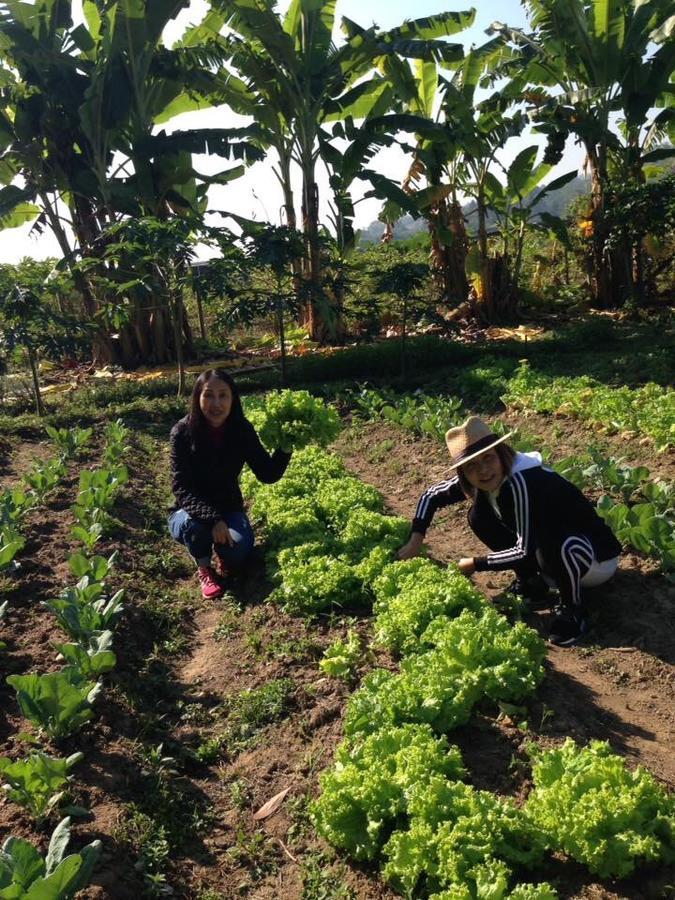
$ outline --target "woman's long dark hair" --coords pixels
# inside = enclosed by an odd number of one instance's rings
[[[235,428],[245,423],[245,418],[238,389],[233,379],[224,369],[212,368],[201,373],[196,380],[192,392],[190,410],[188,418],[188,424],[193,442],[197,441],[206,429],[207,423],[200,406],[200,398],[205,385],[211,377],[215,377],[222,381],[229,386],[232,394],[232,406],[226,422],[228,428],[234,426]]]

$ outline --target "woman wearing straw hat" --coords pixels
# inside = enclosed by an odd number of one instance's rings
[[[478,571],[514,570],[516,577],[512,590],[534,601],[544,600],[548,583],[557,586],[560,598],[549,639],[558,646],[573,646],[586,630],[581,601],[581,587],[594,587],[607,581],[616,571],[621,546],[612,532],[578,488],[553,471],[543,466],[540,453],[518,453],[506,443],[511,433],[499,437],[477,416],[446,432],[446,442],[456,475],[427,489],[420,499],[414,516],[410,541],[398,552],[401,559],[411,558],[419,553],[426,532],[437,510],[464,499],[473,501],[468,516],[469,525],[477,536],[492,552],[485,556],[459,559],[459,567],[466,576]]]

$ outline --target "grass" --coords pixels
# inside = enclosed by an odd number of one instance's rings
[[[211,763],[225,755],[229,758],[233,758],[244,749],[248,749],[254,745],[263,729],[274,722],[279,720],[288,712],[294,685],[289,678],[271,680],[257,688],[247,689],[228,697],[223,705],[227,708],[227,716],[221,727],[220,733],[202,742],[196,751],[197,758],[204,763]]]
[[[278,845],[261,829],[250,833],[241,828],[237,832],[235,843],[227,850],[227,854],[233,863],[246,870],[246,877],[237,885],[233,885],[234,890],[243,895],[248,892],[249,888],[267,876],[277,871],[281,857],[281,851]]]
[[[302,893],[299,900],[357,900],[357,895],[346,883],[347,868],[344,864],[333,862],[327,854],[319,852],[305,854],[301,862]]]
[[[236,602],[226,596],[219,601],[225,604],[220,616],[213,635],[214,639],[218,641],[226,641],[240,630],[241,626],[241,611]]]
[[[161,896],[166,892],[166,868],[170,859],[171,848],[164,825],[160,824],[134,804],[128,804],[113,831],[112,838],[128,849],[137,860],[137,867],[143,874],[145,886],[150,897]]]
[[[259,625],[248,625],[244,639],[244,643],[257,659],[276,659],[285,660],[290,663],[298,663],[314,659],[318,659],[321,654],[321,648],[318,643],[306,634],[295,634],[292,629],[276,628],[271,632],[266,621]]]

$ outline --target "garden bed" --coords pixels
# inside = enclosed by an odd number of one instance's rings
[[[337,611],[311,625],[264,602],[270,588],[260,554],[228,598],[211,604],[201,600],[188,562],[164,532],[164,510],[169,501],[165,423],[135,436],[130,480],[117,507],[118,531],[97,552],[120,550],[117,579],[127,591],[126,612],[114,642],[119,666],[107,677],[93,723],[58,747],[61,752],[83,751],[71,799],[92,812],[73,827],[76,847],[99,836],[104,850],[85,898],[116,899],[164,894],[200,900],[241,897],[274,900],[395,897],[372,867],[347,863],[318,839],[308,817],[308,801],[317,794],[317,774],[331,765],[351,685],[324,676],[317,665],[325,648],[351,626],[368,638],[370,621],[364,609],[351,616]],[[489,703],[480,703],[469,723],[449,735],[462,751],[472,785],[522,801],[530,788],[527,744],[558,745],[564,737],[605,739],[633,765],[644,764],[671,789],[675,788],[675,628],[672,588],[649,559],[626,553],[616,578],[598,600],[592,613],[593,630],[584,644],[571,650],[549,649],[545,682],[517,715],[502,715]],[[8,648],[1,652],[6,673],[54,669],[57,663],[47,644],[63,637],[40,603],[53,596],[69,578],[64,562],[74,547],[67,522],[75,475],[70,473],[42,516],[30,516],[24,564],[16,586],[4,578],[2,599],[11,601],[1,634]],[[410,517],[423,488],[446,475],[446,450],[431,439],[418,439],[385,422],[345,429],[335,447],[352,471],[381,491],[391,512]],[[598,881],[579,864],[560,858],[525,879],[554,881],[561,897],[609,900],[668,897],[675,871],[653,867],[616,883]],[[446,562],[479,550],[460,507],[439,514],[428,537],[432,556]],[[559,446],[562,456],[599,437],[581,423],[554,435],[555,420],[531,415],[525,429]],[[25,728],[11,690],[2,680],[0,702],[9,713],[0,730],[0,754],[15,758],[23,751],[16,734]],[[28,837],[44,850],[52,825],[37,829],[17,806],[0,801],[0,831]],[[5,473],[11,482],[43,447],[14,444]],[[488,596],[497,596],[509,578],[504,574],[474,576]],[[252,813],[285,788],[289,790],[275,814],[256,822]],[[360,667],[360,676],[373,666],[396,667],[382,650]],[[654,475],[669,475],[672,463],[663,456],[649,460]],[[628,455],[620,438],[601,438],[608,451]],[[534,613],[526,621],[545,634],[547,613]]]

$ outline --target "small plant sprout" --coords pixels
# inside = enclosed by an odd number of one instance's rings
[[[116,657],[112,649],[113,634],[110,630],[93,634],[88,645],[84,647],[77,643],[56,644],[55,648],[68,664],[74,675],[82,681],[97,679],[101,675],[112,670],[116,664]]]
[[[71,572],[79,579],[87,577],[90,584],[97,583],[103,583],[115,564],[120,552],[115,550],[107,559],[98,555],[90,559],[79,553],[72,554],[69,558],[68,562]]]
[[[67,668],[58,672],[40,675],[33,673],[25,675],[11,675],[5,680],[16,690],[18,703],[24,716],[53,739],[59,739],[75,731],[93,717],[92,706],[101,689],[100,683],[83,682],[75,676],[71,669]]]
[[[6,526],[0,529],[0,573],[4,571],[16,568],[15,558],[25,545],[25,540],[21,534],[10,526]]]
[[[61,458],[54,458],[54,459],[38,463],[35,468],[24,476],[24,480],[34,497],[36,505],[41,505],[45,500],[48,494],[55,488],[66,473],[66,468]]]
[[[88,444],[93,434],[93,428],[55,428],[51,426],[46,426],[46,431],[51,440],[54,442],[61,453],[61,458],[65,460],[77,458]]]

